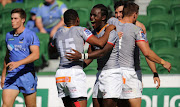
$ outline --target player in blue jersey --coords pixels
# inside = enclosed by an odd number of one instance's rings
[[[40,4],[39,7],[39,8],[36,15],[36,25],[41,33],[49,33],[51,38],[52,38],[58,29],[64,25],[64,20],[63,15],[64,13],[67,9],[66,5],[61,1],[59,0],[45,0],[45,2]]]
[[[29,107],[36,107],[36,96],[37,78],[35,74],[33,62],[39,58],[39,44],[40,46],[39,40],[35,33],[28,29],[24,27],[25,20],[26,18],[26,14],[24,10],[19,8],[11,10],[11,20],[13,31],[7,33],[6,36],[6,42],[7,50],[6,55],[4,61],[4,65],[1,78],[1,87],[3,88],[2,97],[3,103],[2,107],[12,107],[15,100],[15,99],[19,93],[20,92],[22,92],[24,96],[26,106]],[[6,74],[7,71],[7,76]]]

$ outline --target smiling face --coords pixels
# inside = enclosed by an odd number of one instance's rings
[[[22,27],[25,21],[24,17],[23,19],[21,18],[19,13],[14,13],[11,15],[11,19],[12,27],[13,29],[17,29],[21,27],[21,25]]]
[[[96,29],[101,26],[102,21],[101,10],[102,9],[97,8],[93,8],[91,11],[90,16],[90,20],[94,29]]]
[[[115,9],[115,17],[119,19],[117,20],[121,20],[123,16],[122,11],[123,11],[123,7],[125,6],[119,6],[119,7]]]

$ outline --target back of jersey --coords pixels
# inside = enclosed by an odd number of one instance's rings
[[[84,51],[84,40],[85,42],[88,38],[88,37],[92,35],[92,33],[88,30],[86,28],[75,26],[71,26],[73,27],[64,27],[58,31],[57,32],[54,37],[53,39],[54,41],[60,57],[60,62],[59,67],[60,69],[67,68],[71,68],[82,69],[82,63],[83,65],[82,61],[71,61],[65,58],[66,51],[67,52],[73,52],[72,49],[74,49],[80,52],[81,53],[85,52]]]
[[[133,24],[131,23],[125,23],[122,29],[123,35],[120,41],[121,43],[119,44],[121,44],[119,48],[120,48],[120,54],[119,58],[120,64],[121,67],[125,67],[134,68],[134,56],[135,42],[141,39],[140,37],[141,29]]]

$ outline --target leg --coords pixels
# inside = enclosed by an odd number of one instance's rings
[[[81,100],[83,101],[79,101],[73,102],[73,107],[87,107],[87,100]]]
[[[130,107],[130,104],[128,99],[118,99],[117,106],[120,107]]]
[[[117,99],[115,98],[109,98],[107,99],[103,99],[103,107],[116,107],[117,105]]]
[[[69,96],[65,97],[62,98],[64,106],[67,107],[72,107],[72,102]]]
[[[141,107],[141,98],[135,98],[133,99],[129,99],[129,104],[130,102],[131,107]]]
[[[102,103],[103,99],[101,98],[93,98],[93,107],[102,107]]]
[[[3,103],[2,107],[12,107],[14,103],[15,99],[18,95],[19,94],[19,90],[8,89],[4,89],[2,93],[2,97]]]
[[[24,96],[26,107],[36,107],[36,91],[35,93],[29,94],[23,94]]]

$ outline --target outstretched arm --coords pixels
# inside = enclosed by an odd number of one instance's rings
[[[94,51],[90,53],[81,54],[81,52],[80,54],[77,50],[71,49],[75,52],[73,53],[67,53],[66,56],[67,59],[72,60],[87,59],[94,59],[99,58],[104,56],[113,49],[113,45],[107,43],[103,49],[101,49]]]
[[[147,58],[152,61],[160,64],[165,68],[169,71],[167,72],[170,72],[171,66],[171,64],[169,62],[165,61],[155,54],[150,48],[148,44],[144,41],[138,41],[140,42],[136,42],[136,43],[146,58]]]

